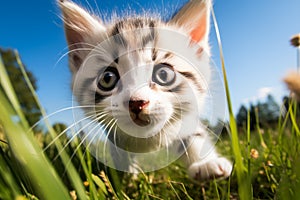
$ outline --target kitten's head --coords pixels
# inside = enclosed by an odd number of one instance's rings
[[[75,96],[80,105],[85,106],[86,115],[103,124],[102,128],[109,132],[113,129],[109,127],[116,126],[120,132],[133,137],[147,138],[162,134],[166,134],[169,139],[179,137],[176,133],[181,127],[181,137],[194,131],[198,124],[199,114],[202,110],[205,95],[207,94],[208,84],[211,75],[209,63],[209,47],[208,43],[210,2],[194,0],[188,3],[168,22],[153,18],[137,17],[122,19],[109,24],[104,24],[101,20],[70,1],[59,1],[63,14],[66,36],[70,51],[69,56],[70,68],[73,74],[72,88]]]

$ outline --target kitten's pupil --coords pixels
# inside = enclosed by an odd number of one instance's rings
[[[160,78],[161,79],[165,81],[167,80],[167,76],[168,76],[166,71],[164,70],[160,70],[158,75]]]
[[[171,66],[167,64],[159,64],[154,67],[153,76],[153,81],[161,85],[162,86],[168,86],[174,83],[175,79],[176,78],[175,73],[172,67],[173,66]]]
[[[116,85],[119,79],[119,75],[116,69],[112,67],[108,67],[100,76],[100,78],[98,84],[98,88],[104,91],[109,91],[113,89]]]
[[[105,84],[109,85],[109,84],[115,77],[113,76],[115,75],[110,72],[105,72],[103,79],[103,80],[105,83]]]

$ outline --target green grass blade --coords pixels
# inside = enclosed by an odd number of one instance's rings
[[[250,116],[250,111],[248,108],[247,115],[247,139],[248,153],[247,151],[248,155],[248,167],[247,165],[248,169],[247,167],[248,171],[248,176],[251,177],[251,154],[250,156],[251,150],[250,135],[251,131],[250,133],[250,121],[251,123]]]
[[[14,199],[21,195],[21,193],[17,184],[10,169],[6,160],[5,159],[5,154],[1,147],[0,148],[0,175],[1,173],[0,180],[0,199]]]
[[[71,199],[68,193],[55,171],[46,158],[36,142],[32,134],[27,134],[22,125],[13,121],[12,118],[15,114],[14,110],[11,106],[4,93],[0,90],[0,110],[1,114],[0,117],[0,121],[5,124],[5,128],[6,136],[13,154],[21,166],[22,172],[27,175],[28,179],[35,189],[37,193],[41,199],[49,200],[56,199]]]
[[[238,182],[238,190],[240,198],[244,200],[252,199],[251,185],[250,178],[248,175],[247,170],[244,165],[243,163],[243,159],[241,153],[241,149],[239,143],[238,133],[235,118],[233,113],[231,101],[230,94],[227,77],[225,65],[221,41],[218,27],[216,18],[213,9],[212,10],[212,15],[215,27],[217,37],[218,41],[221,62],[224,82],[226,95],[229,114],[229,123],[231,131],[233,153],[235,158],[235,162],[236,168],[235,166]]]
[[[297,136],[300,136],[300,131],[298,126],[297,123],[295,116],[296,116],[296,109],[293,110],[293,108],[296,108],[297,106],[296,102],[292,103],[296,105],[294,105],[289,107],[289,113],[290,117],[293,127],[293,128],[296,132]]]
[[[84,188],[80,177],[72,163],[69,162],[70,158],[67,154],[63,149],[64,149],[62,145],[59,141],[60,140],[55,140],[55,142],[54,143],[57,149],[64,164],[64,165],[67,169],[66,168],[67,173],[71,180],[74,187],[77,192],[77,194],[80,198],[81,199],[86,199],[85,189]],[[45,120],[45,124],[50,134],[53,139],[56,138],[56,133],[55,131],[48,120],[47,115],[39,100],[37,95],[26,73],[25,68],[21,61],[20,57],[17,51],[15,51],[16,58],[19,66],[21,70],[23,76],[41,112]]]
[[[261,145],[263,148],[267,148],[267,146],[264,141],[261,130],[260,125],[258,109],[256,106],[255,111],[256,126],[257,132],[258,132]]]
[[[221,199],[220,196],[218,188],[218,185],[216,179],[213,180],[213,184],[215,187],[215,191],[217,198],[217,199]]]
[[[19,117],[23,127],[28,130],[29,129],[29,125],[23,113],[18,99],[16,95],[12,85],[5,67],[2,58],[0,54],[0,84],[2,87],[9,101],[17,115]]]
[[[88,182],[89,182],[90,199],[97,199],[97,191],[94,184],[92,176],[93,176],[91,166],[91,158],[89,153],[87,149],[87,161],[85,160],[84,155],[77,141],[77,137],[75,140],[75,146],[78,147],[74,150],[78,152],[76,154],[79,159],[83,170]],[[102,192],[100,195],[105,196],[104,192],[100,190],[99,192]]]

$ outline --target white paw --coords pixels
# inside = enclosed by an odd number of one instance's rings
[[[215,159],[207,161],[208,162],[198,162],[192,163],[188,169],[188,171],[190,178],[200,181],[202,181],[214,179],[222,179],[226,178],[231,175],[232,167],[232,163],[225,158],[221,157]]]

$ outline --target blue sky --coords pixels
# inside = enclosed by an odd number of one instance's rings
[[[281,1],[277,0],[214,0],[214,7],[221,34],[233,106],[236,112],[242,103],[247,105],[251,101],[263,100],[266,93],[271,92],[278,100],[288,93],[281,81],[286,72],[296,68],[296,50],[288,44],[291,36],[300,32],[300,0]],[[49,114],[71,105],[70,73],[68,69],[66,57],[58,62],[59,58],[67,51],[62,24],[59,16],[60,12],[56,5],[55,0],[33,0],[29,1],[13,0],[1,2],[0,11],[1,20],[0,25],[0,47],[17,49],[23,61],[29,70],[33,72],[38,81],[38,94],[43,105]],[[113,10],[120,14],[129,8],[133,11],[140,13],[144,10],[162,12],[164,16],[170,16],[177,9],[184,4],[187,0],[157,0],[149,1],[143,0],[117,1],[105,0],[96,0],[101,14],[107,17]],[[220,64],[214,28],[211,28],[211,41],[213,58],[220,70]],[[82,0],[79,4],[98,12],[94,0]],[[67,113],[55,114],[54,121],[71,122]]]

